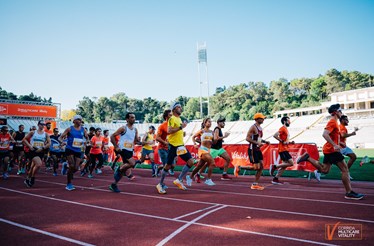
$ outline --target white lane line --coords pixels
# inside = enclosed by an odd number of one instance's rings
[[[315,217],[320,218],[325,218],[337,220],[344,220],[361,222],[374,224],[374,221],[370,220],[357,219],[353,218],[324,215],[307,213],[282,210],[279,210],[263,208],[245,206],[237,205],[224,204],[211,202],[207,202],[195,200],[189,200],[177,198],[170,198],[163,195],[157,195],[159,196],[141,194],[135,193],[125,192],[121,192],[120,195],[129,195],[157,199],[184,202],[189,203],[193,203],[211,205],[225,205],[229,207],[236,208],[255,210],[261,211],[295,215]],[[74,187],[90,190],[100,191],[112,193],[109,189],[107,190],[93,188],[89,187],[79,186]],[[63,186],[65,186],[65,184],[54,182],[44,181],[40,180],[37,182],[41,182],[48,183]]]
[[[178,217],[173,218],[177,220],[179,219],[190,216],[191,215],[202,212],[206,210],[211,209],[215,207],[219,206],[221,205],[214,205],[212,206],[198,210],[187,214],[182,215]]]
[[[145,214],[110,208],[94,205],[60,199],[39,195],[34,194],[6,188],[0,186],[0,189],[12,192],[21,194],[40,198],[60,202],[76,205],[93,208],[120,213],[133,215],[150,218],[158,219],[168,221],[183,223],[189,223],[189,221],[179,220],[174,219],[170,218]],[[193,224],[207,227],[238,232],[268,237],[272,238],[276,238],[288,240],[300,242],[321,245],[333,245],[331,244],[325,244],[322,242],[314,241],[303,239],[296,238],[283,236],[272,234],[258,232],[246,230],[237,229],[228,227],[218,226],[206,224],[196,222]],[[218,204],[221,205],[223,204]]]
[[[210,214],[226,207],[228,206],[220,206],[203,214],[189,222],[182,226],[165,238],[155,246],[162,246],[164,245],[174,237],[180,233],[185,229],[192,225],[199,220],[206,216]]]
[[[35,232],[46,235],[52,237],[62,240],[66,241],[80,245],[89,246],[93,246],[95,245],[91,244],[80,241],[70,238],[59,235],[45,231],[28,226],[24,225],[11,221],[1,218],[0,217],[0,222],[6,223],[14,226],[18,227]]]
[[[253,197],[251,196],[258,197],[273,198],[287,200],[294,200],[311,202],[332,203],[336,204],[335,203],[358,206],[365,206],[374,207],[374,204],[372,204],[362,203],[361,201],[353,202],[345,202],[333,200],[327,200],[311,199],[305,198],[287,197],[268,195],[264,195],[249,193],[244,193],[221,191],[210,190],[189,188],[187,189],[194,191],[199,191],[209,193],[215,193],[233,195],[248,196]],[[130,182],[132,183],[126,183],[127,186],[129,184],[132,185],[154,187],[156,186],[154,185],[149,184],[145,184]],[[103,181],[112,183],[113,182],[103,179],[96,179],[99,181]],[[175,189],[177,190],[179,188],[170,187],[167,189]],[[342,192],[342,198],[344,193],[345,192]],[[43,182],[47,182],[49,181],[45,181]]]

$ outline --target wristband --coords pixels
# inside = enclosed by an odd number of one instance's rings
[[[181,131],[183,128],[182,126],[179,127]]]

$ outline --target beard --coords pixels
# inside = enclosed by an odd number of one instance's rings
[[[291,125],[289,123],[285,123],[285,126],[288,127]]]

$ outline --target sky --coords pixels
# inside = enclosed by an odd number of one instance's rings
[[[291,79],[305,77],[316,77],[332,68],[374,74],[374,1],[354,0],[259,0],[255,1],[247,0],[200,0],[180,1],[170,0],[148,1],[110,0],[106,1],[84,0],[0,0],[0,87],[17,95],[35,94],[61,104],[62,109],[74,109],[83,97],[108,97],[123,91],[128,97],[140,99],[148,97],[170,102],[179,96],[198,97],[200,93],[198,74],[197,43],[206,42],[208,75],[210,94],[218,87],[235,85],[252,81],[269,83],[280,78]]]

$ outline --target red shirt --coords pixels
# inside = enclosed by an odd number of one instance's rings
[[[0,151],[8,151],[10,146],[10,142],[11,136],[9,133],[3,134],[4,133],[0,133]]]
[[[284,142],[288,141],[289,135],[289,133],[287,127],[283,126],[279,129],[279,138]],[[288,145],[281,142],[279,142],[278,149],[279,152],[283,152],[288,151]]]
[[[104,137],[102,136],[98,136],[100,137],[93,136],[91,140],[91,147],[92,145],[90,152],[92,154],[102,154],[103,144]]]
[[[107,137],[103,137],[103,144],[104,148],[103,151],[104,153],[108,153],[109,143],[109,138]]]
[[[348,133],[347,129],[344,125],[340,124],[339,127],[340,132],[341,136],[340,135],[341,139],[340,138],[341,142],[346,143],[346,138],[341,135],[344,135]]]
[[[338,123],[333,117],[332,119],[330,119],[325,128],[326,131],[327,129],[330,133],[329,135],[333,142],[337,145],[339,145],[340,135],[340,133]],[[336,151],[333,146],[333,145],[328,142],[324,144],[323,148],[323,152],[324,154],[328,154],[336,152]]]

